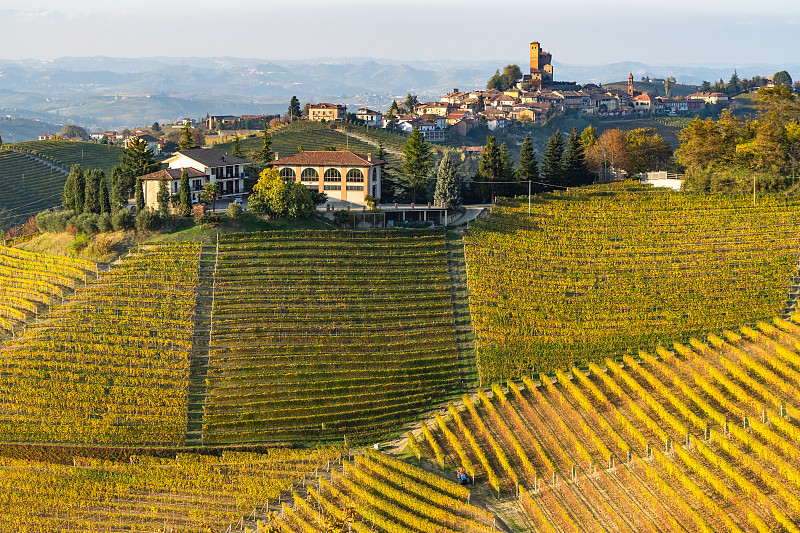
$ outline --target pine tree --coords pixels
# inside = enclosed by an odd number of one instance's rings
[[[403,162],[401,168],[403,174],[399,179],[404,186],[411,191],[411,201],[416,202],[418,189],[422,189],[427,182],[433,163],[433,156],[431,147],[424,139],[423,135],[415,125],[403,149]]]
[[[541,174],[543,181],[549,185],[563,186],[563,160],[564,146],[563,137],[560,131],[556,131],[550,138],[547,145],[541,167]]]
[[[182,129],[181,135],[181,139],[179,143],[179,150],[188,150],[194,148],[194,143],[190,126],[187,121]]]
[[[122,170],[118,165],[112,168],[111,179],[111,184],[112,188],[111,195],[111,202],[114,212],[127,207],[129,194],[128,193],[128,188],[126,185],[126,181],[123,175]]]
[[[62,204],[65,210],[76,210],[76,199],[75,195],[76,185],[76,175],[82,172],[79,163],[72,166],[64,186],[63,196],[63,200]]]
[[[74,181],[74,187],[75,209],[76,214],[81,214],[84,210],[85,194],[86,184],[85,175],[81,170],[79,165],[77,165],[77,170]]]
[[[102,213],[111,213],[111,205],[110,201],[108,185],[107,180],[105,174],[103,170],[99,170],[99,189],[100,211]]]
[[[145,204],[143,188],[143,183],[141,177],[136,177],[135,193],[136,209],[137,215],[143,211],[145,207]]]
[[[83,211],[85,213],[100,213],[99,184],[99,175],[97,174],[97,170],[85,170],[84,175],[85,187]]]
[[[436,186],[434,194],[434,201],[447,204],[449,208],[456,208],[461,206],[462,202],[461,185],[462,187],[463,178],[460,172],[459,166],[451,152],[447,151],[438,166]]]
[[[159,212],[163,217],[169,216],[170,202],[170,197],[169,186],[163,173],[159,181],[159,189],[157,195],[157,200]]]
[[[478,183],[478,190],[482,201],[493,201],[494,197],[502,192],[502,184],[492,182],[498,182],[505,181],[505,173],[506,169],[501,148],[497,145],[495,136],[489,136],[481,157],[478,170],[475,181],[489,183]]]
[[[232,155],[236,157],[241,158],[242,156],[240,141],[238,134],[235,134],[232,149]]]
[[[135,180],[139,177],[154,172],[159,169],[159,164],[155,160],[153,152],[149,147],[147,142],[137,137],[133,137],[129,142],[120,159],[123,174],[126,178],[126,183],[127,187],[132,188],[135,184]]]
[[[567,148],[563,158],[563,165],[564,179],[567,186],[580,186],[592,183],[593,180],[586,161],[585,152],[580,136],[574,127],[568,139]]]
[[[519,166],[516,171],[517,179],[521,182],[526,182],[528,181],[535,182],[539,180],[539,172],[537,159],[532,147],[530,136],[526,135],[520,151],[519,162]],[[542,189],[540,184],[532,182],[530,188],[531,192],[538,192]],[[521,185],[527,186],[527,183],[521,183]]]
[[[180,216],[188,216],[191,211],[191,194],[188,173],[185,167],[182,171],[180,179],[179,203],[180,207]]]

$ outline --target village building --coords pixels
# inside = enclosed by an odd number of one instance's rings
[[[383,117],[382,113],[375,111],[365,107],[361,107],[356,113],[356,117],[364,122],[368,126],[381,126]]]
[[[304,151],[281,159],[276,152],[276,159],[269,164],[278,171],[283,180],[290,183],[300,183],[313,191],[326,193],[331,204],[335,206],[363,206],[367,204],[366,196],[381,197],[381,180],[382,166],[387,162],[373,157],[370,153],[365,156],[348,151]]]
[[[345,105],[326,103],[317,103],[309,106],[309,114],[308,119],[311,121],[325,121],[329,122],[336,121],[342,121],[346,118],[347,108]]]
[[[233,156],[211,149],[180,150],[164,161],[172,169],[193,169],[203,175],[192,179],[198,182],[191,184],[194,192],[196,183],[200,189],[211,182],[219,184],[221,198],[237,196],[244,192],[244,166],[251,164],[247,160]],[[193,202],[200,198],[193,193]]]
[[[158,139],[146,133],[137,133],[137,134],[127,138],[124,142],[125,147],[128,148],[131,141],[135,138],[139,138],[147,143],[147,148],[152,151],[153,155],[160,155],[160,148]]]
[[[234,125],[237,119],[237,116],[227,115],[215,115],[213,116],[209,116],[205,121],[205,128],[209,130],[213,129],[215,125]]]
[[[145,206],[155,210],[159,208],[157,197],[159,191],[162,177],[166,182],[170,195],[177,195],[180,191],[180,181],[183,170],[186,170],[189,179],[191,198],[192,203],[197,203],[199,200],[199,196],[206,182],[207,174],[190,167],[188,168],[174,168],[164,169],[141,176],[142,185],[144,196]]]

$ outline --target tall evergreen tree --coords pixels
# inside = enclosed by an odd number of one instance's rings
[[[559,130],[549,138],[545,152],[541,167],[541,174],[543,181],[549,185],[563,186],[563,159],[564,147],[563,136]]]
[[[181,216],[188,216],[191,211],[191,195],[189,179],[187,170],[184,168],[181,173],[180,181],[179,202],[179,212]]]
[[[448,208],[456,208],[461,206],[462,202],[462,198],[461,189],[463,180],[458,163],[450,151],[447,151],[438,166],[436,186],[434,194],[434,201],[448,204]]]
[[[84,171],[85,190],[83,210],[84,213],[92,213],[96,214],[100,212],[99,183],[99,176],[96,169],[88,170]]]
[[[539,172],[537,159],[532,147],[530,136],[526,135],[520,151],[519,165],[516,171],[517,179],[521,182],[525,182],[529,181],[534,182],[539,181]],[[531,192],[538,192],[542,189],[540,184],[532,182],[530,188]],[[521,183],[522,188],[527,188],[528,183]]]
[[[296,96],[292,96],[290,100],[288,111],[291,120],[296,118],[300,118],[302,114],[302,110],[298,99]]]
[[[112,168],[111,179],[111,202],[114,212],[127,207],[129,194],[125,178],[119,165]]]
[[[182,129],[181,134],[181,139],[179,143],[179,149],[184,150],[193,149],[194,145],[193,137],[189,123],[187,121]]]
[[[489,136],[480,159],[478,170],[475,180],[478,182],[478,189],[479,195],[482,201],[493,201],[495,196],[502,194],[503,184],[498,182],[507,181],[505,173],[507,168],[503,158],[502,152],[496,141],[495,136]]]
[[[267,164],[272,161],[274,157],[273,153],[271,149],[271,137],[268,132],[267,124],[264,122],[263,140],[263,144],[261,149],[258,154],[257,163],[261,166],[266,167]]]
[[[136,178],[157,171],[159,166],[155,159],[152,149],[150,149],[146,141],[137,137],[133,137],[129,142],[120,159],[122,171],[126,179],[126,184],[129,188],[133,188]]]
[[[135,193],[136,209],[137,215],[143,211],[145,207],[145,203],[143,189],[143,183],[141,177],[136,177]]]
[[[401,167],[402,175],[399,179],[402,186],[411,192],[411,201],[416,203],[418,190],[423,189],[427,183],[433,163],[433,155],[431,147],[424,139],[423,135],[415,125],[403,149],[403,162]]]
[[[76,175],[82,172],[79,163],[72,166],[64,186],[62,206],[67,210],[75,210],[76,206],[76,199],[75,195],[76,185]]]
[[[563,169],[566,186],[580,186],[592,183],[593,177],[589,170],[586,159],[584,147],[581,141],[581,137],[578,133],[574,127],[568,139],[567,146],[563,159]]]
[[[235,133],[232,148],[232,155],[239,158],[242,158],[243,156],[241,149],[240,139],[237,133],[236,135]]]
[[[170,202],[170,197],[169,186],[163,173],[159,181],[159,187],[157,195],[157,200],[159,212],[163,217],[169,216]]]
[[[99,189],[100,211],[102,213],[111,213],[111,206],[109,194],[109,190],[107,180],[105,174],[103,170],[98,170],[99,174]]]
[[[78,166],[74,181],[74,187],[75,209],[76,214],[80,214],[84,212],[84,208],[86,184],[85,175]]]

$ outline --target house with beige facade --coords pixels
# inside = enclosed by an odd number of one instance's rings
[[[387,162],[373,157],[370,153],[365,156],[348,151],[304,151],[288,157],[280,158],[276,152],[276,159],[269,165],[276,169],[285,182],[301,184],[313,191],[326,193],[330,203],[336,206],[363,206],[367,204],[366,195],[379,199],[381,195],[381,178],[382,166]]]
[[[145,206],[155,210],[159,208],[157,197],[159,191],[162,177],[166,182],[170,195],[177,195],[180,191],[180,180],[184,168],[170,168],[150,173],[140,177],[142,182],[142,186],[144,195]],[[199,196],[206,182],[206,174],[193,168],[185,168],[186,169],[189,180],[192,203],[197,203],[199,200]]]
[[[326,103],[318,103],[309,106],[309,114],[308,119],[311,121],[325,121],[329,122],[334,121],[340,121],[345,120],[347,109],[346,105]]]

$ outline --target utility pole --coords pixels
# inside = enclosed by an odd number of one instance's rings
[[[754,173],[753,178],[753,206],[755,209],[756,203],[756,176]]]
[[[529,217],[531,214],[531,190],[532,180],[528,180],[528,211]]]

